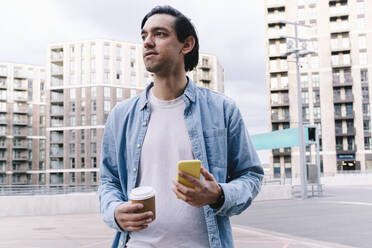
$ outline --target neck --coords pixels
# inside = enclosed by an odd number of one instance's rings
[[[186,87],[187,83],[186,73],[184,70],[178,73],[174,73],[171,75],[161,76],[163,75],[154,75],[154,80],[153,93],[156,98],[163,100],[172,100],[182,95]]]

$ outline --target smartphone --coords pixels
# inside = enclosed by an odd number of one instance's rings
[[[178,171],[181,171],[198,179],[200,179],[201,160],[181,160],[179,161],[178,162]],[[185,179],[181,177],[178,174],[178,182],[189,188],[194,188],[194,185]]]

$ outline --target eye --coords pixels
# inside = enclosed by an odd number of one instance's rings
[[[155,35],[161,37],[165,36],[166,34],[163,32],[156,32]]]

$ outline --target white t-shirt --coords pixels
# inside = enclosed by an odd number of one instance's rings
[[[181,96],[176,99],[168,101],[157,99],[150,90],[148,95],[150,103],[151,114],[141,153],[137,186],[152,186],[156,191],[156,220],[149,224],[148,228],[140,231],[130,232],[130,239],[126,246],[131,248],[146,247],[156,247],[165,248],[169,247],[202,248],[209,247],[208,235],[204,216],[203,209],[194,207],[177,198],[172,190],[173,184],[171,178],[177,178],[177,162],[180,160],[188,160],[193,159],[192,147],[185,123],[184,117],[185,103]]]

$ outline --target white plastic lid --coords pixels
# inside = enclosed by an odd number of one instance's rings
[[[148,199],[154,196],[155,195],[155,191],[152,187],[148,186],[143,186],[135,188],[131,191],[131,192],[129,196],[130,200],[143,200]]]

